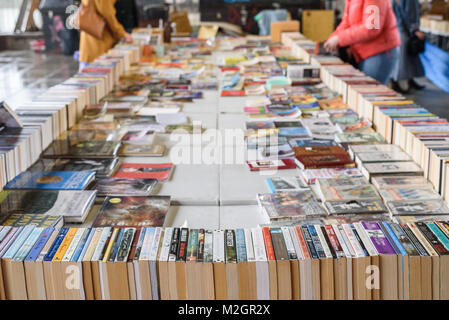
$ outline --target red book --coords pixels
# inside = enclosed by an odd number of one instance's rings
[[[275,255],[271,237],[270,230],[268,227],[263,227],[262,230],[264,238],[266,253],[268,261],[274,261],[275,259]]]
[[[117,172],[114,176],[116,178],[135,178],[150,179],[165,180],[169,179],[173,167],[173,163],[157,164],[145,164],[123,163],[119,168]]]
[[[237,90],[233,91],[229,90],[225,90],[221,92],[221,96],[225,97],[226,96],[245,96],[246,94],[244,90]]]
[[[354,168],[355,164],[347,154],[329,154],[327,155],[313,155],[297,156],[298,163],[297,161],[298,166],[302,169],[309,169],[332,168]]]
[[[297,167],[295,161],[292,159],[279,159],[277,160],[271,160],[251,161],[247,161],[248,166],[249,166],[251,171],[277,170],[286,169],[294,169]]]
[[[221,72],[232,71],[240,71],[240,68],[238,67],[222,67],[220,68]]]

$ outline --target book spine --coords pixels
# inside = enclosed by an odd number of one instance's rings
[[[133,262],[134,261],[138,261],[140,259],[141,249],[142,251],[143,242],[145,238],[147,229],[146,227],[142,227],[140,231],[139,237],[137,242],[134,254],[132,257]]]
[[[285,244],[288,254],[290,260],[297,260],[297,256],[295,248],[291,237],[289,228],[285,227],[281,227],[282,232],[284,239]]]
[[[107,257],[107,261],[110,262],[115,262],[121,243],[123,239],[125,228],[119,228],[117,234],[117,235],[111,248],[111,250],[109,256]]]
[[[141,250],[139,260],[149,260],[149,258],[152,242],[154,237],[155,229],[154,227],[148,227],[146,228],[145,237],[143,241]]]
[[[161,227],[157,227],[155,230],[155,231],[152,243],[150,250],[149,259],[151,261],[156,261],[161,239],[162,233],[162,229]]]
[[[438,256],[438,254],[433,247],[428,241],[424,235],[421,232],[417,226],[413,223],[407,223],[408,226],[413,233],[417,239],[422,245],[431,257],[432,256]]]
[[[225,252],[224,235],[224,231],[222,230],[214,230],[213,233],[213,262],[216,263],[221,263],[225,262]]]
[[[275,256],[273,245],[270,232],[270,228],[266,227],[265,226],[262,230],[265,247],[265,249],[268,261],[273,261],[276,259]]]
[[[204,248],[205,234],[205,230],[203,229],[199,229],[198,232],[198,239],[197,254],[196,258],[197,262],[203,262],[204,258]]]
[[[31,233],[22,246],[17,252],[14,256],[13,259],[15,261],[23,261],[26,257],[32,248],[33,246],[39,238],[41,234],[44,230],[43,228],[35,228]]]
[[[412,231],[407,224],[402,224],[401,227],[404,232],[413,244],[413,245],[416,249],[418,252],[420,256],[429,256],[429,254],[424,247],[420,242]]]
[[[325,225],[324,228],[324,232],[327,236],[329,240],[329,244],[333,249],[336,258],[344,257],[345,255],[336,234],[332,226],[333,225]]]
[[[321,243],[325,254],[327,258],[333,258],[335,255],[332,248],[328,245],[330,245],[329,241],[326,236],[324,231],[324,227],[323,227],[319,225],[315,225],[315,227],[316,231]]]
[[[246,249],[245,237],[245,233],[243,229],[236,229],[235,232],[236,247],[237,257],[237,262],[244,262],[248,261]]]
[[[67,233],[69,228],[62,228],[56,238],[48,252],[44,258],[44,261],[52,261],[58,249]]]
[[[357,257],[363,257],[367,255],[361,245],[353,231],[354,231],[351,225],[349,224],[343,224],[342,227],[345,235],[346,235],[351,247],[354,252],[354,256]]]
[[[182,228],[180,233],[179,244],[176,260],[177,261],[186,261],[187,250],[187,246],[189,235],[189,229],[185,228]]]
[[[24,243],[31,233],[35,227],[35,226],[29,225],[22,228],[22,229],[9,248],[6,252],[2,257],[2,258],[7,259],[12,259],[16,253]]]
[[[317,254],[319,258],[326,258],[326,254],[324,250],[323,245],[320,240],[318,235],[317,231],[314,226],[311,225],[307,226],[310,235]]]
[[[187,255],[186,260],[189,261],[197,261],[198,247],[198,240],[199,233],[198,235],[199,230],[197,229],[191,229],[189,232],[189,236],[187,248]]]
[[[226,263],[236,263],[237,261],[236,241],[235,232],[234,230],[227,229],[224,234],[225,236],[225,253]]]
[[[71,261],[75,262],[79,260],[85,250],[87,250],[89,243],[93,236],[94,230],[92,229],[85,229],[81,239],[72,257]]]
[[[355,257],[355,252],[351,245],[351,244],[341,225],[332,225],[332,227],[339,242],[346,258],[350,258]]]
[[[159,261],[168,261],[169,254],[170,248],[171,243],[173,235],[173,228],[169,227],[170,228],[165,228],[164,238],[163,239],[163,243],[159,259]]]
[[[102,233],[93,258],[91,259],[94,261],[99,261],[103,260],[103,258],[107,249],[110,239],[112,235],[113,231],[112,227],[108,227],[104,228]]]
[[[35,261],[44,247],[54,230],[53,226],[49,228],[45,228],[41,234],[39,238],[35,243],[33,247],[25,259],[25,261]]]
[[[376,250],[380,254],[394,254],[396,253],[394,249],[389,242],[387,238],[380,227],[377,222],[360,222]]]
[[[265,247],[263,230],[260,228],[252,228],[251,231],[252,239],[253,243],[255,260],[259,262],[267,261],[267,256]]]
[[[432,245],[439,255],[448,255],[449,253],[448,249],[444,246],[444,242],[441,241],[440,234],[444,240],[444,238],[446,238],[444,235],[438,228],[435,224],[427,224],[423,222],[417,222],[416,224],[417,226]],[[446,244],[448,243],[447,239],[445,239]]]
[[[288,252],[286,247],[282,230],[279,228],[271,228],[270,231],[272,242],[276,260],[278,261],[282,261],[289,260],[289,257]]]
[[[213,255],[214,251],[213,246],[214,246],[213,241],[213,231],[209,230],[205,230],[204,237],[204,251],[203,262],[208,263],[214,262],[213,261]]]
[[[178,250],[180,235],[181,228],[174,228],[173,231],[173,235],[170,246],[169,255],[168,261],[176,261],[177,254]]]
[[[126,262],[128,259],[129,254],[134,243],[134,239],[136,234],[136,228],[125,228],[123,232],[124,232],[123,236],[118,248],[118,252],[115,259],[116,262]]]
[[[302,226],[301,229],[304,240],[307,246],[308,252],[309,253],[311,258],[314,259],[318,259],[319,257],[319,256],[315,248],[311,235],[307,226]]]
[[[300,248],[301,254],[301,258],[304,259],[310,259],[310,254],[305,240],[302,232],[301,227],[297,226],[295,227],[294,227],[297,240]]]
[[[79,228],[76,232],[65,253],[61,261],[68,262],[66,261],[70,261],[81,238],[85,230],[84,228]]]

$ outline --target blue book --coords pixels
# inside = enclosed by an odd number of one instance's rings
[[[95,172],[91,171],[69,171],[31,172],[27,171],[22,173],[19,175],[6,185],[5,189],[28,189],[51,190],[83,190],[95,179]]]
[[[246,262],[247,260],[245,237],[244,229],[236,229],[235,232],[236,240],[237,260],[239,262]]]
[[[310,235],[317,254],[319,258],[326,258],[325,252],[315,228],[316,227],[312,225],[308,225],[307,227]]]
[[[70,228],[62,228],[59,233],[55,240],[46,256],[44,257],[44,261],[52,261],[54,256],[59,248],[67,233],[69,229]]]
[[[292,127],[290,128],[280,128],[279,133],[280,136],[296,137],[301,136],[306,136],[306,137],[310,136],[307,129],[303,127]]]
[[[50,237],[54,231],[54,227],[51,227],[44,229],[39,238],[27,256],[24,261],[35,261],[44,247]]]
[[[88,238],[86,241],[85,245],[84,245],[82,250],[79,256],[78,257],[78,262],[82,261],[83,258],[87,251],[91,241],[96,231],[96,228],[91,228],[90,231]],[[75,261],[74,259],[73,261]]]
[[[78,261],[79,257],[81,254],[83,250],[86,245],[86,243],[90,236],[90,234],[94,234],[91,231],[91,229],[86,229],[84,232],[82,237],[76,248],[74,253],[71,259],[71,261],[75,262]]]

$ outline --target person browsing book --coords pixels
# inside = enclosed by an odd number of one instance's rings
[[[104,18],[106,25],[103,38],[102,39],[98,39],[90,35],[83,31],[81,31],[80,46],[80,70],[89,63],[93,62],[97,58],[111,49],[118,41],[123,40],[128,43],[132,43],[133,39],[131,35],[125,31],[124,27],[119,23],[116,17],[116,10],[114,6],[117,0],[82,0],[83,6],[88,6],[90,1],[92,1],[98,14]]]
[[[397,67],[401,42],[395,15],[392,8],[391,0],[345,0],[345,9],[343,19],[335,31],[324,44],[326,50],[330,52],[335,52],[340,47],[348,47],[358,64],[359,69],[367,75],[372,77],[382,83],[386,84]]]

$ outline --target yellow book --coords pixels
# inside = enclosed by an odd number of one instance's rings
[[[78,230],[78,228],[70,228],[60,246],[58,250],[53,258],[52,262],[61,262],[70,244]]]
[[[118,234],[120,230],[119,228],[114,228],[112,235],[108,244],[108,246],[105,252],[102,262],[107,262],[112,248],[115,243],[115,240],[118,235]]]

